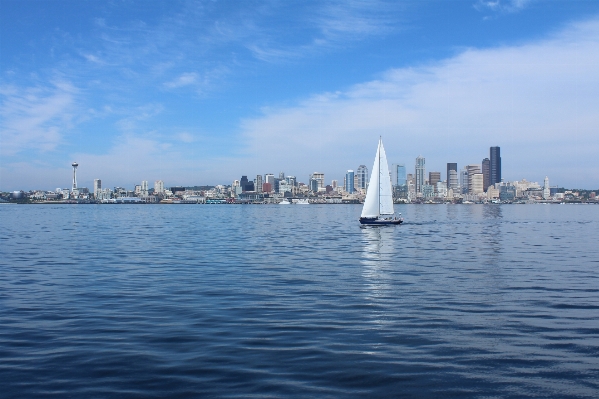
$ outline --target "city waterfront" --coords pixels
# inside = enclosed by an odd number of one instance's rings
[[[599,250],[597,243],[598,208],[586,205],[395,205],[405,219],[404,226],[359,227],[361,205],[331,206],[140,206],[123,204],[119,206],[86,205],[0,206],[0,354],[0,379],[5,397],[155,397],[178,396],[249,397],[549,397],[599,397]]]

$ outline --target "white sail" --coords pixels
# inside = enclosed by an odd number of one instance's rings
[[[379,140],[379,146],[375,157],[374,164],[372,170],[368,188],[362,212],[361,217],[366,218],[372,218],[380,216],[379,209],[379,184],[380,178],[380,153],[381,143]]]
[[[372,171],[365,201],[362,212],[361,217],[366,218],[370,218],[377,217],[381,215],[389,215],[394,213],[392,196],[391,181],[385,151],[382,143],[382,139],[380,139]]]
[[[379,147],[380,157],[380,173],[379,182],[380,186],[379,195],[379,201],[380,205],[379,212],[380,215],[389,215],[394,214],[393,199],[392,194],[391,177],[389,172],[387,160],[386,155],[383,144],[381,138]]]

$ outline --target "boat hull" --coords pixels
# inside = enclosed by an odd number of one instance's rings
[[[402,223],[403,223],[403,219],[390,219],[368,218],[360,218],[359,220],[361,224],[366,225],[398,225]]]

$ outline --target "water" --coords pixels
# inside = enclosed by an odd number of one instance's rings
[[[360,205],[269,206],[207,205],[46,205],[32,206],[0,205],[0,396],[7,398],[40,397],[391,397],[599,397],[599,247],[597,237],[599,207],[579,205],[400,205],[407,222],[401,226],[359,228]]]

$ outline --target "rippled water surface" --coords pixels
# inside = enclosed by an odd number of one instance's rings
[[[407,223],[400,226],[359,228],[360,205],[266,206],[210,205],[41,205],[37,206],[1,205],[0,214],[0,397],[332,397],[599,397],[599,205],[399,205]]]

